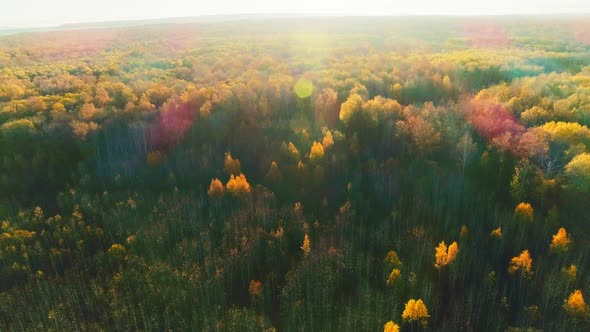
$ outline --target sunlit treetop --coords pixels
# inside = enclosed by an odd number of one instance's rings
[[[552,121],[546,123],[540,127],[542,131],[548,134],[552,141],[570,145],[574,145],[582,143],[586,149],[590,148],[590,128],[575,122],[558,122]]]
[[[391,285],[393,284],[400,279],[401,275],[401,270],[398,268],[394,268],[389,275],[386,282],[387,285]]]
[[[427,320],[430,316],[428,312],[427,307],[421,299],[416,300],[411,298],[405,305],[402,315],[402,319],[409,322],[418,321],[425,326],[427,324]]]
[[[571,241],[569,237],[568,236],[566,229],[562,227],[563,228],[559,228],[558,232],[554,235],[553,234],[552,240],[550,246],[550,250],[554,252],[566,252],[569,248]]]
[[[496,228],[498,229],[491,230],[493,231],[489,234],[492,236],[496,238],[502,238],[503,234],[502,233],[502,228],[500,227]]]
[[[323,159],[324,155],[324,148],[322,144],[316,141],[314,141],[311,148],[310,152],[309,157],[312,162],[318,162]]]
[[[392,321],[388,321],[384,326],[384,331],[382,332],[399,332],[399,326]]]
[[[532,222],[534,217],[534,212],[532,206],[528,203],[521,202],[516,206],[515,211],[515,217],[519,220],[525,221],[528,222]]]
[[[322,145],[324,149],[326,149],[333,145],[334,143],[333,137],[331,132],[330,130],[326,130],[322,141]]]
[[[237,176],[231,175],[229,180],[226,185],[226,190],[230,193],[235,195],[246,194],[250,193],[251,190],[250,185],[247,180],[244,174],[241,173]]]
[[[435,249],[435,267],[438,269],[448,265],[455,260],[459,250],[457,242],[453,242],[452,244],[447,247],[443,240]]]
[[[348,98],[341,106],[339,117],[344,124],[348,124],[350,120],[354,114],[361,111],[363,101],[362,97],[357,94],[351,94]]]
[[[303,242],[301,246],[301,249],[306,257],[307,256],[311,253],[311,244],[309,238],[307,234],[305,234]]]
[[[520,255],[512,258],[509,265],[508,270],[509,274],[514,274],[517,272],[521,272],[523,277],[531,277],[533,272],[532,269],[533,259],[532,259],[528,250],[523,250]]]
[[[562,272],[563,274],[568,281],[571,282],[575,281],[577,276],[577,266],[573,264],[570,265],[570,266],[566,268],[565,266],[562,270]]]
[[[216,179],[212,179],[207,193],[211,197],[217,197],[217,198],[222,196],[224,192],[224,188],[223,184],[219,179],[215,178]]]
[[[292,161],[296,162],[300,161],[300,153],[296,146],[291,142],[287,143],[289,144],[284,143],[282,144],[281,149],[284,154]]]
[[[590,193],[590,153],[583,153],[576,156],[566,165],[565,169],[565,173],[569,181],[568,186],[577,191],[584,193]]]
[[[564,309],[568,315],[577,318],[583,318],[588,315],[588,311],[589,309],[585,302],[583,295],[581,290],[575,290],[567,299],[564,304]]]
[[[31,131],[35,129],[35,126],[31,120],[27,119],[18,119],[20,120],[15,120],[3,123],[1,127],[0,128],[3,132],[20,131]]]

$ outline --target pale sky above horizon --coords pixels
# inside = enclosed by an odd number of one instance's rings
[[[208,15],[255,14],[279,13],[286,14],[353,15],[467,15],[540,14],[590,13],[590,0],[417,0],[294,0],[290,1],[272,0],[97,0],[90,1],[78,0],[8,0],[1,5],[0,18],[0,27],[41,27],[72,23],[161,18],[184,17]]]

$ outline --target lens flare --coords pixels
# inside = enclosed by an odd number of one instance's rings
[[[298,98],[302,99],[307,98],[311,96],[313,91],[313,83],[309,80],[305,78],[300,78],[296,83],[294,87],[294,91]]]

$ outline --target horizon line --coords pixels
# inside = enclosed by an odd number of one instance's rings
[[[567,12],[545,13],[528,13],[518,12],[496,13],[483,13],[479,12],[467,13],[430,13],[426,12],[416,13],[371,13],[369,12],[357,14],[351,13],[290,13],[276,12],[262,13],[258,12],[252,13],[210,14],[183,16],[132,18],[118,18],[99,20],[83,20],[72,22],[66,22],[54,24],[38,25],[14,25],[0,26],[0,31],[15,30],[50,29],[61,29],[79,26],[104,24],[129,23],[153,22],[171,20],[185,20],[209,18],[236,18],[233,20],[238,20],[243,19],[248,20],[248,16],[252,19],[266,19],[274,17],[279,18],[339,18],[390,17],[394,18],[401,17],[454,17],[458,18],[479,17],[494,17],[498,18],[507,17],[560,17],[569,16],[576,17],[590,16],[590,11],[588,12]],[[185,23],[207,23],[205,22],[182,22]],[[174,24],[174,22],[166,22],[169,24]]]

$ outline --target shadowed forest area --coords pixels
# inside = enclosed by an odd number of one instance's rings
[[[1,331],[165,331],[590,331],[590,310],[584,300],[590,298],[590,214],[590,18],[586,16],[514,17],[347,17],[259,19],[218,22],[153,24],[20,33],[0,37],[0,327]]]

